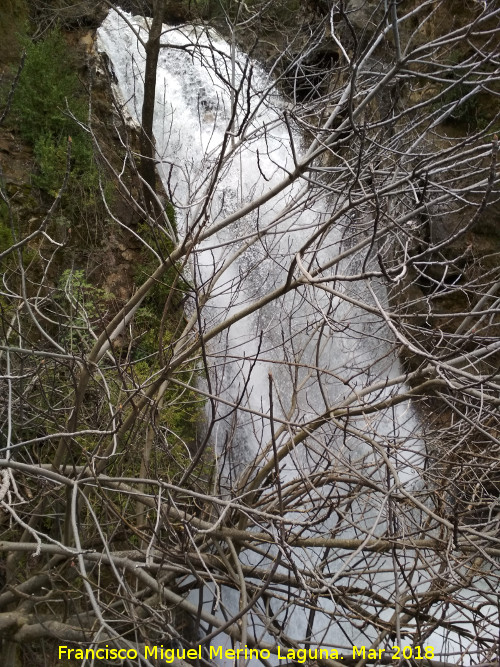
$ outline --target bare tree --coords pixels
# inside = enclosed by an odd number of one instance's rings
[[[324,11],[323,22],[284,40],[269,76],[237,49],[238,36],[256,21],[280,20],[274,3],[224,3],[233,38],[229,44],[204,27],[162,28],[152,126],[147,121],[138,157],[124,125],[116,124],[124,152],[121,170],[101,150],[100,157],[143,226],[125,225],[102,193],[109,215],[142,243],[148,274],[124,304],[108,314],[105,295],[73,272],[55,286],[50,267],[61,248],[47,230],[58,200],[35,233],[13,240],[2,287],[2,413],[4,440],[0,459],[6,581],[0,600],[5,665],[21,643],[51,639],[70,648],[122,650],[123,664],[153,664],[164,656],[145,647],[163,646],[178,665],[195,647],[200,664],[228,649],[257,649],[234,654],[241,666],[251,658],[263,663],[315,661],[324,666],[378,664],[499,664],[498,558],[500,554],[499,512],[498,243],[493,221],[498,209],[497,158],[499,3],[473,2],[450,19],[449,2],[426,0],[422,2],[339,2]],[[144,45],[160,39],[145,22],[118,11],[109,16],[99,35],[132,115],[154,101],[143,99]],[[140,159],[155,161],[177,218],[153,214],[124,176]],[[156,207],[164,206],[153,179],[136,169]],[[21,249],[37,242],[37,263],[25,265]],[[161,325],[148,339],[152,308]],[[12,203],[2,190],[6,211],[12,216]]]

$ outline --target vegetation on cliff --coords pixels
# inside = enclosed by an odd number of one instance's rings
[[[459,654],[478,664],[493,664],[498,652],[500,429],[498,420],[499,354],[498,114],[500,9],[498,2],[355,0],[298,3],[293,0],[125,1],[113,8],[120,17],[110,28],[130,62],[141,63],[128,103],[145,87],[139,110],[141,127],[126,121],[127,106],[110,92],[126,75],[94,50],[94,31],[111,3],[13,0],[0,9],[0,26],[7,26],[10,47],[1,49],[0,164],[0,441],[1,663],[10,666],[56,664],[58,644],[95,649],[103,644],[144,654],[144,646],[191,647],[221,641],[270,651],[336,644],[345,659],[320,658],[321,667],[392,663],[393,648],[433,646],[430,667],[451,667]],[[177,91],[157,85],[157,63],[183,73]],[[179,127],[179,114],[194,112],[195,130],[185,138]],[[162,30],[164,19],[179,23],[196,19],[197,30]],[[373,648],[364,659],[346,650],[353,641]],[[230,40],[226,47],[203,23],[212,21]],[[174,93],[189,100],[183,112],[169,106]],[[163,109],[162,138],[152,131],[158,109]],[[149,16],[145,23],[123,15],[121,7]],[[191,66],[209,68],[213,90]],[[270,78],[259,72],[254,55],[263,60]],[[244,44],[254,54],[246,59],[236,48]],[[127,664],[152,664],[132,656]]]

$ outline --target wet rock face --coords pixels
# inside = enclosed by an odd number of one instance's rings
[[[487,206],[480,219],[474,228],[474,232],[478,235],[489,237],[495,244],[495,250],[500,253],[500,192],[493,193],[492,200]]]
[[[374,32],[378,22],[384,13],[384,5],[378,0],[348,0],[346,7],[346,14],[352,26],[358,30],[370,34]]]
[[[170,0],[170,2],[167,2],[166,15],[166,22],[174,25],[180,23],[187,22],[193,18],[191,13],[189,9],[189,3],[182,0]]]
[[[117,5],[122,8],[122,9],[135,15],[152,16],[152,10],[153,4],[152,0],[118,0]]]
[[[191,4],[188,0],[169,0],[166,5],[165,18],[166,23],[174,25],[187,22],[193,19],[193,14]],[[153,0],[118,0],[117,4],[123,9],[135,15],[141,15],[151,17],[153,14]]]

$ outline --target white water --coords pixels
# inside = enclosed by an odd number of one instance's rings
[[[159,62],[154,132],[160,173],[177,213],[180,233],[208,228],[279,183],[294,166],[289,131],[283,121],[284,101],[275,93],[263,95],[269,84],[265,74],[254,65],[251,85],[245,83],[233,129],[236,135],[243,118],[252,117],[243,135],[230,142],[207,214],[198,220],[229,121],[232,106],[227,82],[238,86],[247,60],[237,52],[233,68],[230,46],[217,35],[194,28],[168,29],[162,41],[176,47],[163,50]],[[242,407],[269,414],[268,371],[273,370],[276,415],[288,414],[291,403],[292,373],[299,363],[295,383],[299,388],[290,420],[304,422],[325,410],[325,398],[329,405],[362,389],[373,380],[397,377],[400,368],[390,352],[391,339],[384,326],[352,306],[311,288],[303,288],[233,325],[228,332],[211,343],[213,393],[235,403],[246,383]],[[196,253],[191,277],[205,290],[224,263],[228,263],[202,312],[205,329],[258,298],[283,281],[293,256],[316,227],[329,215],[336,204],[323,196],[315,198],[299,183],[205,241]],[[120,93],[132,116],[139,120],[142,100],[143,51],[129,27],[112,12],[99,31],[99,48],[110,56],[119,85]],[[415,486],[421,464],[414,418],[408,405],[402,404],[389,413],[357,418],[351,422],[381,443],[407,443],[392,460],[402,483]],[[235,421],[232,409],[219,405],[219,416],[227,415],[213,435],[220,455],[227,441],[230,455],[223,462],[228,484],[269,439],[269,421],[240,410]],[[311,448],[298,450],[284,462],[281,472],[284,483],[326,458],[323,466],[334,465],[345,455],[353,466],[366,461],[367,447],[350,436],[345,440],[328,425],[316,433],[317,454]],[[333,601],[315,615],[313,645],[341,647],[353,643],[368,644],[367,635],[344,619],[332,625],[336,605]],[[358,526],[378,534],[386,528],[385,508],[358,501],[351,512]],[[300,610],[286,612],[286,603],[279,617],[288,635],[303,643],[306,632],[306,614]],[[378,557],[379,573],[370,580],[381,591],[395,585],[391,562]],[[322,240],[319,261],[340,251],[342,228],[335,228]],[[319,565],[324,550],[294,550],[293,557],[298,566]],[[335,566],[329,565],[324,575],[347,583],[339,571],[349,569],[349,553],[339,553]],[[273,224],[272,230],[230,263],[229,259],[254,232]],[[229,611],[239,608],[236,595],[223,589],[223,602]],[[359,271],[360,256],[341,265],[340,273]],[[366,295],[362,288],[349,284],[350,296],[362,300]],[[294,200],[309,197],[308,205],[295,214]],[[250,359],[257,354],[260,339],[260,361],[254,365],[249,379]],[[180,48],[195,41],[200,48],[190,53]],[[143,19],[129,18],[144,36]],[[342,537],[356,536],[356,526],[343,532]],[[320,329],[323,324],[320,356],[316,355]],[[300,152],[301,137],[293,135],[296,151]],[[332,519],[325,519],[324,533],[332,527]],[[256,564],[254,555],[243,556],[251,564]],[[318,374],[323,384],[323,395],[318,388]],[[380,390],[380,399],[388,395],[388,390]],[[256,617],[252,618],[257,628],[262,626]],[[381,474],[373,468],[374,480]],[[310,370],[318,364],[321,371]],[[264,632],[263,640],[272,641]],[[347,386],[340,378],[349,378]]]
[[[214,33],[194,28],[168,29],[163,41],[177,48],[195,41],[202,47],[192,56],[178,48],[162,50],[159,60],[154,131],[160,171],[177,213],[179,230],[191,229],[202,204],[208,181],[212,175],[229,117],[231,101],[224,78],[231,82],[231,52],[228,44]],[[261,357],[276,360],[283,358],[283,347],[296,343],[302,366],[314,365],[318,323],[318,309],[330,309],[327,329],[323,336],[321,357],[322,379],[330,403],[343,394],[349,395],[355,386],[362,387],[375,378],[391,377],[399,371],[392,357],[383,358],[390,345],[380,327],[348,304],[331,300],[320,292],[304,289],[300,295],[295,294],[261,309],[258,316],[250,317],[232,326],[230,331],[229,355],[249,357],[257,353],[259,334],[263,332]],[[294,254],[331,211],[331,203],[325,199],[317,201],[297,183],[268,204],[244,217],[205,242],[196,255],[197,267],[196,277],[206,285],[227,259],[256,231],[274,223],[272,231],[248,248],[221,276],[203,315],[207,327],[283,282]],[[293,167],[289,133],[282,119],[283,100],[275,93],[263,94],[270,87],[267,76],[254,64],[251,86],[246,81],[234,130],[248,111],[256,116],[246,130],[244,139],[224,165],[204,225],[210,226],[264,193],[283,178]],[[138,122],[142,101],[143,50],[131,30],[115,13],[110,15],[99,31],[99,48],[109,54],[119,83],[120,96]],[[269,411],[267,370],[270,364],[257,363],[249,385],[249,407],[265,413]],[[217,393],[235,401],[249,364],[228,362],[218,380]],[[305,418],[315,416],[311,403],[324,405],[314,375],[307,380],[305,371],[301,371],[303,385],[297,411]],[[340,248],[340,230],[333,229],[324,240],[318,258],[322,259],[337,254]],[[284,410],[288,409],[290,384],[282,367],[274,366],[273,371]],[[329,373],[345,376],[347,367],[360,376],[347,389]],[[251,430],[245,425],[245,447],[252,447],[250,431],[256,429],[255,440],[261,441],[263,425],[255,421]],[[247,60],[237,52],[234,82],[237,87]],[[286,213],[295,198],[309,198],[306,208]],[[224,337],[211,350],[213,356],[226,353],[226,341]],[[341,329],[352,320],[355,327],[344,334]],[[361,296],[360,289],[351,285],[351,296]],[[145,22],[136,16],[133,23],[140,29]],[[301,138],[294,134],[296,151],[300,149]],[[354,270],[348,266],[342,266],[343,271]],[[370,367],[371,378],[365,374]]]

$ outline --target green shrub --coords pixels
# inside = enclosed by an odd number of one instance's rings
[[[55,295],[55,299],[66,313],[62,319],[63,328],[59,338],[71,352],[89,350],[94,341],[90,331],[101,323],[101,319],[108,309],[109,303],[112,299],[112,295],[89,282],[83,270],[66,269],[59,280],[58,289]]]
[[[65,172],[67,159],[67,148],[61,141],[57,145],[51,135],[43,134],[34,142],[34,154],[36,162],[38,166],[38,171],[33,180],[34,184],[55,196],[58,188],[61,184]]]
[[[59,30],[55,29],[43,40],[26,45],[26,60],[13,101],[13,109],[21,135],[33,145],[37,168],[33,184],[54,196],[62,184],[67,166],[68,136],[72,137],[69,187],[65,199],[66,206],[72,206],[76,211],[94,205],[98,184],[98,170],[93,158],[93,149],[90,137],[70,115],[83,122],[87,117],[88,104],[82,92],[71,51]]]
[[[26,62],[14,97],[13,110],[17,115],[20,131],[24,138],[34,144],[42,136],[50,136],[56,142],[67,137],[74,129],[74,124],[66,113],[67,105],[76,116],[83,120],[84,106],[78,96],[79,82],[65,41],[59,30],[54,29],[44,40],[26,44]]]

